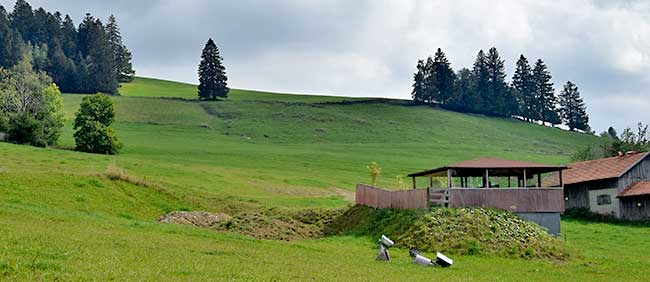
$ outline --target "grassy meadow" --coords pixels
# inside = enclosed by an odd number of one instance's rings
[[[596,141],[594,137],[512,120],[461,114],[424,106],[411,106],[407,101],[354,98],[293,95],[234,90],[228,100],[219,102],[198,102],[194,85],[141,78],[123,86],[120,97],[114,97],[117,113],[115,129],[125,148],[118,156],[91,155],[67,150],[74,147],[72,120],[83,95],[64,94],[65,109],[68,120],[58,147],[44,149],[0,143],[0,280],[89,281],[383,281],[439,279],[455,281],[482,280],[581,280],[600,281],[645,279],[643,270],[650,267],[649,242],[650,228],[568,221],[563,221],[563,231],[568,243],[579,252],[576,259],[567,262],[533,261],[476,256],[457,256],[451,269],[430,269],[412,265],[405,250],[391,250],[395,260],[390,263],[375,262],[374,237],[337,237],[289,242],[258,240],[231,233],[216,232],[188,226],[173,226],[156,223],[158,216],[177,210],[202,210],[216,212],[274,209],[336,208],[348,205],[356,183],[370,181],[364,165],[376,160],[383,168],[379,186],[397,188],[396,177],[420,170],[477,157],[488,156],[559,164],[566,163],[576,149]],[[129,176],[146,186],[110,180],[103,174],[112,163],[126,170]]]

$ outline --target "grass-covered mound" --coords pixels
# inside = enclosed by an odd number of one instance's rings
[[[566,260],[572,255],[563,242],[553,237],[541,227],[533,223],[523,220],[511,213],[501,211],[476,208],[450,209],[438,208],[428,211],[379,210],[360,206],[356,206],[349,210],[327,227],[326,233],[331,234],[365,235],[376,236],[385,234],[395,240],[398,247],[408,248],[415,247],[428,252],[443,252],[453,254],[473,255],[486,254],[507,257],[536,258]]]

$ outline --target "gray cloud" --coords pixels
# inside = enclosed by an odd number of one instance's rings
[[[645,1],[452,1],[346,1],[286,0],[274,1],[252,0],[229,1],[187,0],[94,1],[66,0],[51,1],[31,0],[32,5],[69,14],[78,22],[87,11],[105,19],[113,12],[118,18],[127,44],[135,55],[134,63],[139,75],[194,82],[200,51],[208,37],[213,37],[222,50],[232,87],[284,92],[408,98],[415,62],[441,47],[446,51],[455,68],[470,67],[478,50],[496,46],[506,60],[510,73],[517,57],[522,53],[531,60],[543,58],[554,75],[557,91],[568,79],[578,84],[590,110],[593,128],[601,131],[612,124],[620,129],[641,121],[650,123],[650,74],[650,4]],[[10,10],[14,1],[0,0]]]

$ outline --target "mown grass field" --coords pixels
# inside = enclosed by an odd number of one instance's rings
[[[345,207],[356,183],[370,181],[364,165],[375,160],[384,168],[379,185],[397,188],[396,177],[422,169],[482,156],[490,156],[553,163],[566,163],[577,148],[595,141],[593,137],[516,121],[461,114],[392,100],[289,95],[233,90],[230,99],[220,102],[196,102],[196,86],[141,78],[122,88],[123,97],[115,97],[117,120],[114,126],[125,147],[119,156],[92,155],[65,150],[74,146],[71,123],[82,95],[63,95],[68,122],[60,142],[61,149],[41,149],[0,143],[0,280],[161,281],[313,281],[480,280],[588,280],[645,279],[644,269],[650,267],[648,228],[564,221],[563,226],[569,244],[580,252],[579,259],[567,262],[532,261],[474,256],[455,257],[456,265],[449,269],[427,269],[412,265],[405,250],[393,250],[395,261],[388,264],[374,261],[374,237],[329,237],[324,239],[287,242],[257,240],[230,233],[222,233],[185,226],[171,226],[155,223],[157,217],[174,210],[202,210],[221,212],[279,208],[288,209]],[[150,184],[146,187],[106,179],[101,175],[112,162],[127,170],[128,175]]]

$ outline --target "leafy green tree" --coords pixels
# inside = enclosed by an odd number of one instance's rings
[[[645,152],[650,151],[650,131],[649,126],[639,122],[635,131],[631,128],[627,128],[617,137],[616,132],[611,126],[606,132],[601,133],[602,138],[600,144],[585,147],[574,154],[573,161],[583,161],[616,156],[621,153],[631,152]]]
[[[21,61],[8,72],[4,71],[0,85],[0,108],[3,118],[9,123],[7,132],[9,141],[17,143],[43,147],[56,144],[60,134],[60,130],[64,126],[63,103],[59,89],[45,73],[33,71],[32,66],[29,61],[29,56],[25,56]]]
[[[621,150],[624,152],[629,151],[635,151],[639,152],[644,151],[650,151],[650,134],[649,125],[645,125],[642,123],[638,123],[637,127],[637,131],[635,132],[630,128],[626,128],[621,135],[619,140],[624,146],[625,150]]]
[[[132,54],[123,43],[121,33],[116,19],[114,15],[111,15],[106,26],[106,31],[108,39],[113,55],[115,63],[115,72],[120,82],[132,82],[136,74],[132,66]]]
[[[200,84],[199,85],[198,90],[199,99],[204,100],[215,100],[219,98],[227,98],[229,90],[227,86],[227,79],[225,68],[223,65],[221,56],[218,48],[212,39],[209,39],[202,53],[201,60],[198,71]]]
[[[375,162],[371,162],[367,167],[367,169],[371,177],[371,181],[373,186],[376,186],[378,177],[380,176],[382,172],[382,168]]]
[[[102,154],[117,154],[123,145],[118,140],[114,132],[110,126],[115,118],[115,112],[112,100],[108,96],[101,94],[84,97],[75,118],[74,125],[75,132],[74,136],[76,144],[76,150],[84,152]]]
[[[531,114],[535,111],[533,105],[535,101],[534,96],[534,86],[532,70],[527,58],[522,54],[516,64],[516,68],[513,77],[512,85],[515,90],[518,103],[518,114],[523,118],[528,121],[534,118]]]
[[[570,128],[571,131],[578,129],[585,131],[589,128],[588,123],[589,119],[584,102],[580,95],[578,87],[569,80],[565,85],[559,96],[560,111],[562,119],[566,125]]]

